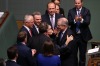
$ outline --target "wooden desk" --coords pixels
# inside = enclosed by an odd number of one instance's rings
[[[86,66],[100,66],[100,53],[99,55],[91,56],[90,57],[88,61],[88,65]],[[95,48],[95,46],[100,46],[100,42],[96,41],[95,41],[91,42],[92,49],[93,48]]]
[[[100,57],[93,57],[95,58],[90,57],[88,63],[88,65],[86,66],[100,66]]]

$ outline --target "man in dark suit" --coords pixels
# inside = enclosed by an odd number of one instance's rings
[[[63,66],[77,66],[77,61],[78,63],[77,58],[76,49],[76,45],[73,32],[68,28],[68,20],[65,18],[60,18],[59,20],[58,18],[57,26],[60,31],[58,35],[56,45],[57,43],[59,50],[60,48],[60,52],[61,64]],[[71,62],[71,63],[70,64],[70,62]]]
[[[68,15],[68,19],[70,27],[76,35],[77,43],[77,52],[79,47],[79,66],[85,66],[86,56],[87,47],[87,43],[91,38],[92,40],[92,37],[89,27],[91,16],[89,9],[88,9],[84,7],[83,6],[83,0],[74,0],[75,4],[75,7],[69,10]]]
[[[12,46],[7,49],[7,53],[8,59],[6,62],[6,66],[21,66],[19,65],[18,65],[16,61],[18,57],[18,51],[15,45],[13,46]]]
[[[57,20],[63,16],[61,14],[57,14],[55,13],[56,7],[56,6],[53,2],[49,2],[47,5],[47,12],[43,15],[42,16],[42,22],[46,22],[53,27],[51,28],[54,29],[57,27]]]
[[[34,19],[34,24],[32,30],[33,36],[35,36],[39,34],[39,26],[41,22],[42,19],[41,14],[40,12],[35,12],[32,14]]]
[[[27,33],[27,43],[29,40],[33,35],[31,30],[32,26],[33,28],[34,20],[32,15],[25,15],[24,22],[24,24],[20,30],[21,31],[19,32],[24,31]]]
[[[22,32],[19,32],[17,39],[19,42],[17,45],[18,53],[19,57],[18,55],[17,63],[21,65],[22,66],[36,66],[36,61],[35,63],[34,57],[33,57],[36,52],[36,50],[34,49],[31,50],[30,48],[26,46],[27,40],[27,35],[25,31],[20,31]]]
[[[47,5],[47,10],[45,14],[43,15],[42,16],[42,22],[46,22],[50,25],[51,25],[52,28],[54,33],[53,32],[53,36],[52,34],[51,37],[54,41],[56,33],[56,31],[55,33],[57,25],[57,20],[63,16],[60,14],[55,13],[56,11],[56,6],[53,2],[49,2]]]

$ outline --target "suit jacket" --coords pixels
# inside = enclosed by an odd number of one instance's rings
[[[43,15],[42,16],[42,22],[47,22],[50,26],[51,24],[52,29],[53,28],[49,17],[49,14],[47,12]],[[57,20],[62,17],[64,17],[60,14],[55,14],[55,26],[53,27],[57,27]]]
[[[62,66],[77,66],[78,61],[77,60],[77,55],[76,51],[77,51],[76,47],[76,43],[75,38],[73,41],[69,42],[69,43],[66,47],[65,43],[67,38],[67,34],[68,36],[73,35],[74,36],[73,32],[68,28],[64,33],[64,34],[61,40],[60,39],[61,34],[62,32],[59,33],[57,39],[57,43],[60,47],[60,57],[62,62]],[[70,64],[70,62],[71,62],[71,63]]]
[[[40,34],[37,36],[32,37],[32,38],[29,42],[29,44],[28,44],[31,49],[36,49],[37,50],[36,54],[37,56],[37,54],[42,52],[42,46],[44,42],[45,41],[51,38],[48,37],[44,34]]]
[[[31,29],[32,31],[32,35],[35,36],[40,34],[38,33],[35,26],[33,24],[33,28]]]
[[[17,63],[21,65],[22,66],[35,66],[35,62],[32,56],[32,52],[30,48],[25,45],[21,43],[19,43],[18,45],[17,43],[18,55]]]
[[[89,27],[91,16],[90,12],[87,8],[83,7],[82,6],[81,15],[83,19],[83,24],[82,22],[79,26],[81,33],[82,38],[84,41],[88,41],[88,40],[92,39],[92,37]],[[75,7],[71,9],[70,9],[68,13],[68,18],[69,24],[71,27],[71,28],[74,32],[75,34],[76,32],[76,23],[74,23],[74,19],[76,14],[78,14],[76,12],[76,8]]]
[[[20,30],[21,31],[25,31],[27,34],[27,40],[28,42],[31,37],[27,29],[23,26],[22,27]]]
[[[9,60],[6,61],[6,66],[21,66],[16,63],[16,62]]]

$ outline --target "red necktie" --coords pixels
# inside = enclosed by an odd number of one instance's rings
[[[32,38],[32,32],[33,31],[29,30],[30,35]]]

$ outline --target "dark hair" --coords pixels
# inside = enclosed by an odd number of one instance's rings
[[[51,2],[54,2],[56,0],[51,0]],[[61,0],[57,0],[59,1]]]
[[[39,31],[40,33],[44,33],[47,32],[48,26],[48,24],[46,22],[42,22],[39,26]]]
[[[23,42],[25,39],[27,35],[25,31],[21,31],[20,33],[19,31],[17,38],[17,42]]]
[[[7,49],[7,53],[8,59],[14,59],[18,53],[18,51],[16,45],[14,45],[12,46]]]
[[[44,56],[52,56],[54,53],[54,45],[52,41],[48,39],[48,40],[45,41],[43,45],[43,52]]]
[[[3,58],[0,58],[0,66],[4,66],[4,64],[5,62]]]

